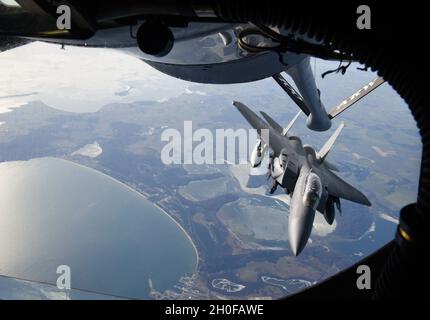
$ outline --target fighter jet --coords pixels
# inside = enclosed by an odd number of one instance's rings
[[[262,111],[263,120],[241,102],[233,101],[234,105],[254,129],[258,132],[259,138],[251,156],[251,166],[256,167],[261,165],[263,157],[268,153],[270,154],[269,168],[269,176],[272,180],[272,186],[270,193],[274,192],[277,187],[283,187],[286,193],[291,195],[290,210],[288,221],[288,232],[292,252],[296,256],[303,250],[306,245],[311,233],[316,211],[323,215],[328,224],[332,224],[335,217],[335,206],[340,213],[341,207],[340,198],[368,206],[372,205],[367,197],[362,193],[333,173],[333,171],[338,171],[336,167],[325,159],[344,126],[343,122],[317,153],[313,147],[307,145],[303,145],[301,139],[296,136],[289,136],[288,132],[299,114],[295,117],[285,129],[268,115]]]

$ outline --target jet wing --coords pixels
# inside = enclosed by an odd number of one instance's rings
[[[284,129],[282,129],[284,128],[280,125],[267,114],[265,112],[261,111],[260,112],[263,117],[271,127],[275,129],[279,134],[282,134]]]
[[[296,115],[290,122],[287,126],[288,127],[284,128],[280,125],[272,118],[266,113],[262,111],[260,111],[260,112],[264,119],[268,122],[271,127],[278,131],[282,136],[286,136],[288,132],[291,128],[301,113],[301,111],[299,111]]]
[[[323,164],[329,169],[333,171],[339,171],[339,170],[336,165],[330,162],[326,159],[325,158]]]
[[[273,128],[245,105],[242,103],[234,100],[233,104],[238,110],[245,118],[253,128],[257,130],[260,135],[262,141],[266,144],[276,153],[280,152],[281,148],[289,148],[288,139],[286,139],[281,135],[283,130],[281,126],[281,132],[278,132],[277,129]],[[267,130],[268,135],[262,130]],[[270,137],[270,142],[268,141]]]
[[[325,182],[327,183],[328,193],[333,196],[351,201],[357,203],[369,206],[371,206],[371,204],[367,197],[363,193],[359,191],[329,170],[325,170],[325,174],[326,178]]]
[[[253,128],[259,131],[265,129],[269,129],[269,125],[255,114],[255,113],[242,103],[237,101],[233,101],[233,104],[249,123]]]

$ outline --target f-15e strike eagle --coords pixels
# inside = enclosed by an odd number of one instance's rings
[[[328,112],[321,100],[321,92],[317,87],[310,63],[311,57],[334,61],[357,61],[356,57],[337,50],[327,43],[298,34],[287,28],[210,18],[217,17],[218,12],[211,2],[204,4],[188,3],[186,10],[175,5],[156,6],[150,1],[132,1],[128,4],[121,1],[110,1],[107,6],[97,1],[67,1],[61,7],[56,1],[40,0],[0,0],[0,52],[24,45],[32,41],[43,41],[59,44],[63,50],[66,45],[100,48],[111,48],[135,56],[161,72],[185,80],[201,83],[225,84],[249,82],[272,77],[307,117],[306,124],[309,129],[316,131],[325,131],[331,127],[331,120],[382,84],[384,79],[377,77]],[[304,248],[311,231],[315,210],[323,213],[328,223],[333,223],[335,204],[340,211],[340,197],[366,205],[371,205],[364,195],[332,173],[336,168],[325,159],[343,125],[335,133],[317,154],[310,146],[303,146],[299,138],[286,136],[289,128],[284,129],[263,112],[266,123],[240,102],[234,104],[256,130],[269,129],[270,142],[263,139],[257,142],[253,158],[254,166],[260,165],[264,149],[270,147],[274,153],[270,167],[271,175],[275,183],[271,191],[279,184],[292,194],[289,224],[291,246],[296,256]],[[281,75],[282,71],[289,75],[296,89]],[[346,70],[346,66],[332,71]]]
[[[334,143],[344,126],[343,121],[318,153],[310,145],[303,145],[300,138],[296,136],[288,136],[288,132],[300,113],[295,117],[285,129],[263,111],[261,113],[265,121],[258,116],[241,102],[234,101],[234,105],[254,129],[256,129],[260,137],[251,155],[251,166],[256,167],[261,165],[264,156],[270,148],[269,174],[272,179],[272,188],[269,193],[274,192],[278,186],[284,188],[285,192],[291,195],[288,229],[290,243],[293,254],[297,256],[303,250],[306,245],[311,233],[316,211],[321,212],[328,224],[332,224],[335,217],[335,206],[341,211],[340,198],[368,206],[372,205],[366,196],[336,175],[331,171],[337,171],[336,167],[327,161],[326,157],[332,148]]]

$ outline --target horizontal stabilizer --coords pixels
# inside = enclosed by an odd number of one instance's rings
[[[378,77],[367,84],[360,89],[348,98],[343,101],[338,105],[333,108],[329,113],[329,118],[332,119],[337,116],[344,111],[371,92],[385,82],[383,78],[379,77]]]
[[[317,156],[322,162],[328,154],[332,148],[334,144],[340,133],[344,127],[344,123],[343,121],[332,135],[326,142],[319,152],[318,152]]]

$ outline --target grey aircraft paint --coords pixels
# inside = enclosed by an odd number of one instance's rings
[[[243,103],[235,101],[234,105],[250,124],[255,129],[259,131],[265,129],[269,131],[269,135],[261,135],[261,143],[269,146],[273,153],[269,168],[273,183],[272,192],[279,186],[285,189],[287,193],[291,194],[290,211],[288,224],[289,240],[293,254],[297,256],[304,249],[311,233],[316,210],[325,216],[327,223],[332,224],[334,219],[335,205],[340,212],[340,198],[368,206],[372,205],[366,196],[332,172],[334,165],[326,165],[325,157],[333,145],[343,126],[343,123],[328,140],[318,154],[312,147],[307,145],[303,146],[299,137],[288,136],[286,131],[269,116],[262,111],[265,121],[258,116]],[[250,159],[255,163],[259,163]]]

